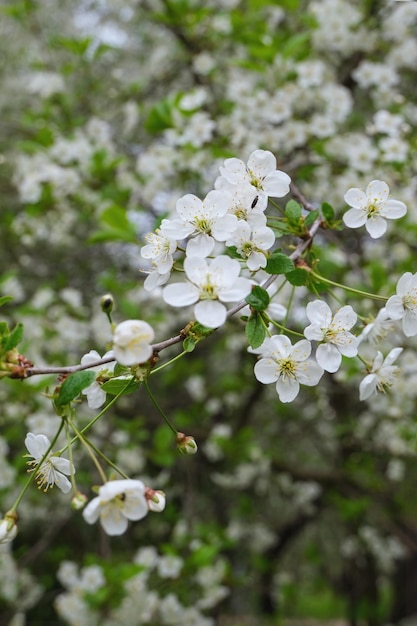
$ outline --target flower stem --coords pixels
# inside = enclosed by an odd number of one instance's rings
[[[170,365],[181,358],[187,354],[187,352],[183,351],[165,363],[154,369],[150,372],[151,375],[157,372]]]
[[[311,270],[311,275],[315,278],[329,285],[340,288],[346,291],[349,291],[358,295],[365,296],[365,297],[386,302],[389,298],[380,295],[367,292],[344,285],[323,277],[315,272]]]
[[[162,409],[151,391],[148,383],[146,379],[144,381],[144,385],[149,396],[154,405],[165,421],[176,437],[177,437],[178,433],[178,432],[172,424]]]

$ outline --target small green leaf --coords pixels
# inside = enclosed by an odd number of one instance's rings
[[[1,297],[0,298],[0,307],[7,303],[8,302],[14,299],[10,296],[3,296]]]
[[[309,228],[310,228],[319,216],[319,211],[317,210],[313,210],[306,216],[304,222],[306,227]]]
[[[301,217],[302,213],[302,209],[301,205],[294,200],[290,200],[286,205],[285,210],[285,214],[288,219],[292,222],[298,222]]]
[[[286,274],[294,269],[294,265],[292,260],[286,255],[282,253],[278,252],[274,252],[268,259],[265,271],[271,274]]]
[[[264,311],[268,306],[270,302],[270,298],[268,292],[264,289],[258,285],[253,288],[251,292],[246,298],[246,302],[256,311]]]
[[[8,336],[3,337],[2,342],[3,348],[5,352],[13,349],[19,344],[22,339],[23,335],[23,323],[18,323],[14,329],[10,333]]]
[[[64,381],[61,387],[56,403],[57,406],[63,406],[70,403],[73,400],[87,387],[96,379],[96,373],[91,371],[79,371],[72,374]]]
[[[301,286],[306,284],[309,276],[309,274],[307,270],[300,268],[296,268],[290,272],[288,272],[285,276],[289,283],[294,286]]]
[[[127,377],[113,378],[105,382],[101,387],[105,392],[111,395],[115,396],[123,391],[123,395],[125,394],[129,394],[135,391],[140,387],[141,383],[140,381],[134,381],[133,376]],[[130,378],[130,383],[128,386],[129,380]]]
[[[329,204],[325,202],[323,202],[321,208],[322,213],[324,217],[327,222],[331,222],[334,218],[335,217],[335,213],[333,207]]]
[[[256,348],[260,346],[263,342],[265,338],[266,332],[265,326],[260,313],[254,313],[249,319],[246,325],[245,330],[246,336],[249,344],[252,348]]]

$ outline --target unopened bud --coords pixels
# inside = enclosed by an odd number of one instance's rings
[[[17,535],[17,515],[15,512],[11,513],[10,512],[5,514],[4,518],[0,520],[0,544],[10,543]]]
[[[197,445],[193,436],[187,436],[183,433],[177,433],[176,439],[177,447],[178,451],[183,454],[189,455],[196,454],[198,449]]]
[[[155,491],[147,487],[145,494],[147,501],[149,510],[155,512],[161,512],[165,509],[166,501],[166,496],[164,492],[159,490]]]
[[[104,313],[109,314],[113,311],[114,305],[114,299],[112,295],[110,294],[106,294],[101,297],[100,302],[101,308]]]
[[[81,492],[77,492],[73,497],[71,501],[71,508],[75,510],[79,510],[83,509],[87,501],[87,496]]]

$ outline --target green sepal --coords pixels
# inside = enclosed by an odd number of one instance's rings
[[[268,292],[264,289],[258,285],[253,287],[251,293],[245,298],[246,302],[250,305],[253,310],[258,311],[264,311],[268,306],[270,302],[270,298]]]
[[[255,348],[259,347],[263,342],[265,338],[266,332],[265,324],[262,317],[262,314],[256,311],[249,319],[245,327],[245,333],[250,347]]]
[[[188,336],[184,339],[183,344],[183,348],[185,352],[190,352],[194,351],[195,347],[196,347],[197,343],[193,337]]]
[[[265,271],[270,274],[286,274],[294,269],[294,264],[292,260],[286,255],[282,253],[278,252],[274,252],[268,259]]]
[[[64,381],[60,389],[59,394],[55,401],[56,406],[63,406],[68,404],[73,400],[87,387],[92,384],[96,377],[96,373],[92,371],[80,371],[72,374]]]

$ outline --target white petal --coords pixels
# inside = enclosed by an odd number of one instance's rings
[[[289,193],[291,178],[287,174],[281,171],[277,170],[267,175],[267,176],[263,182],[262,186],[265,192],[270,196],[279,198],[284,196]]]
[[[402,326],[403,332],[406,337],[411,337],[417,335],[417,317],[416,312],[410,311],[407,310],[403,318],[402,322]]]
[[[203,210],[203,202],[196,196],[192,194],[186,194],[177,200],[176,205],[176,210],[181,219],[186,222],[190,222],[194,220],[195,216],[201,214]],[[164,230],[169,231],[165,229],[168,226],[164,221]]]
[[[311,352],[311,342],[305,339],[302,339],[295,344],[291,352],[291,358],[297,361],[304,361],[310,356]]]
[[[83,517],[87,523],[91,524],[95,523],[98,519],[100,515],[101,506],[100,505],[101,501],[100,497],[96,497],[89,502],[83,510]]]
[[[277,363],[273,359],[269,358],[263,358],[258,361],[255,365],[254,370],[255,376],[258,381],[264,384],[269,384],[274,382],[278,380],[279,375]]]
[[[127,491],[126,494],[125,505],[122,510],[123,514],[127,519],[136,521],[144,518],[148,514],[149,510],[148,504],[145,496],[137,491]]]
[[[382,217],[375,215],[375,216],[367,220],[365,225],[366,229],[372,238],[376,239],[384,235],[387,229],[387,225],[386,220]]]
[[[194,238],[189,240],[186,247],[186,255],[190,257],[195,256],[204,258],[210,255],[214,248],[215,244],[215,240],[209,234],[203,233],[198,235]]]
[[[56,472],[55,477],[55,483],[60,490],[65,494],[69,492],[71,490],[72,486],[70,481],[62,474],[58,472]]]
[[[174,283],[165,287],[162,294],[163,300],[168,304],[175,307],[183,307],[191,305],[198,301],[199,297],[199,291],[197,287],[190,283]]]
[[[362,209],[367,206],[368,199],[365,193],[361,189],[355,188],[350,188],[344,196],[344,199],[347,204],[355,209]]]
[[[308,386],[313,386],[317,385],[323,375],[323,369],[316,361],[309,359],[309,360],[302,362],[297,366],[297,370],[296,375],[299,383]]]
[[[394,200],[387,200],[381,208],[380,213],[382,216],[391,219],[398,219],[404,216],[407,212],[407,207],[403,202]]]
[[[379,202],[383,201],[387,199],[389,194],[389,188],[387,184],[383,181],[377,180],[372,180],[368,185],[366,190],[366,194],[368,198],[371,202]]]
[[[316,356],[317,361],[322,368],[326,371],[332,373],[336,372],[340,368],[342,357],[339,351],[335,345],[329,343],[325,343],[317,347]]]
[[[121,510],[117,503],[110,503],[112,502],[102,505],[100,516],[100,523],[107,534],[111,536],[121,535],[126,531],[128,524],[127,518],[123,515]]]
[[[385,308],[388,315],[390,319],[394,320],[398,320],[403,318],[405,311],[401,295],[394,295],[389,298],[386,304]]]
[[[308,303],[306,309],[306,313],[308,318],[312,323],[317,325],[322,328],[327,328],[330,324],[332,320],[332,313],[330,308],[326,302],[320,300],[316,300]]]
[[[51,455],[50,461],[55,469],[64,474],[70,475],[72,472],[75,473],[75,470],[72,463],[67,459],[60,457]]]
[[[36,435],[32,433],[28,433],[25,439],[25,445],[29,453],[34,459],[38,460],[42,458],[47,451],[50,446],[50,441],[45,435],[41,434]]]
[[[251,291],[252,287],[252,283],[249,279],[242,277],[238,277],[235,281],[233,286],[229,288],[223,288],[219,289],[218,295],[220,300],[224,302],[237,302],[247,297]]]
[[[222,303],[212,300],[204,300],[197,303],[194,309],[195,319],[201,324],[209,328],[217,328],[223,324],[226,320],[227,309]]]
[[[377,386],[377,376],[374,374],[368,374],[361,382],[359,388],[359,394],[360,400],[365,400],[371,396],[376,390]]]
[[[295,399],[299,392],[300,386],[297,380],[293,378],[289,377],[284,378],[280,377],[276,384],[276,388],[279,398],[281,402],[286,403],[290,402]]]
[[[343,216],[343,223],[350,228],[358,228],[364,225],[367,221],[367,216],[366,212],[361,209],[354,208],[347,211]]]
[[[389,352],[384,361],[384,365],[388,366],[395,362],[399,355],[403,352],[403,348],[399,347],[395,348],[394,348]]]
[[[257,149],[249,156],[247,164],[248,169],[254,172],[256,176],[264,178],[271,172],[276,171],[276,159],[272,152],[265,150]]]

